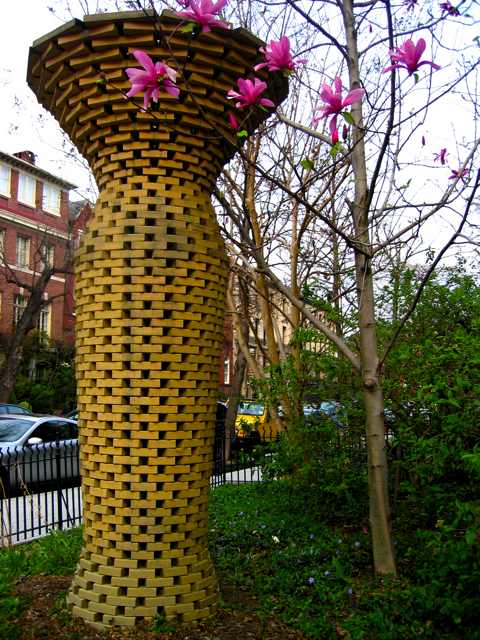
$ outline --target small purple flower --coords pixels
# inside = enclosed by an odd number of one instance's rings
[[[448,152],[446,148],[442,148],[439,153],[435,154],[434,157],[434,161],[439,162],[443,165],[447,164],[446,163],[446,157],[448,154]]]
[[[469,171],[465,168],[466,169],[461,169],[455,170],[451,169],[452,173],[449,177],[450,180],[455,180],[459,179],[463,181],[465,184],[469,177]]]
[[[311,576],[307,579],[307,583],[310,585],[316,584],[315,583],[315,578]]]
[[[353,592],[353,590],[351,587],[347,589],[347,594],[350,596],[352,596]]]
[[[312,540],[316,537],[315,536],[312,532],[310,535],[309,533],[309,539]]]
[[[329,577],[331,574],[331,572],[327,570],[324,572],[324,576],[327,577]]]
[[[455,17],[459,17],[460,13],[456,7],[454,7],[448,0],[445,2],[443,2],[439,4],[440,9],[442,9],[442,16],[444,12],[449,15]]]

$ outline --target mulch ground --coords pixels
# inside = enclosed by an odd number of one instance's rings
[[[304,640],[304,635],[272,617],[268,618],[257,613],[258,606],[254,598],[244,591],[224,582],[221,587],[223,606],[214,616],[206,621],[192,625],[180,626],[169,632],[155,632],[141,626],[131,629],[123,629],[115,628],[103,633],[93,630],[82,622],[71,618],[65,607],[65,595],[73,576],[46,576],[40,575],[23,579],[16,584],[15,593],[25,604],[21,614],[15,622],[18,640],[42,640],[46,639],[65,640]]]

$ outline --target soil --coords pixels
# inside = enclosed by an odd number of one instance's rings
[[[72,619],[65,607],[65,596],[73,576],[53,576],[41,575],[20,579],[15,586],[15,594],[25,603],[21,614],[14,622],[16,631],[15,638],[19,640],[43,640],[47,639],[64,640],[304,640],[305,636],[277,619],[260,615],[257,601],[247,592],[226,582],[221,583],[222,606],[213,617],[203,622],[192,625],[178,626],[167,632],[156,632],[145,626],[139,626],[132,629],[113,628],[104,633],[92,629],[77,619]]]

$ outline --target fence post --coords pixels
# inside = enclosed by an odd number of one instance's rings
[[[58,520],[58,524],[61,531],[63,528],[63,517],[62,494],[62,477],[61,472],[60,449],[60,441],[58,435],[55,444],[56,485],[57,491],[57,502]]]

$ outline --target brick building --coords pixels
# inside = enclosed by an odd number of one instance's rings
[[[30,283],[41,270],[45,258],[57,266],[63,265],[67,249],[75,251],[92,211],[87,201],[69,202],[69,190],[75,188],[72,184],[37,167],[34,154],[28,150],[11,155],[0,152],[0,334],[7,337],[26,302],[27,291],[16,284],[8,284],[3,276],[9,271],[18,277],[19,282]],[[74,274],[71,272],[53,275],[45,291],[45,298],[55,297],[52,303],[45,307],[39,322],[39,329],[53,340],[74,344],[75,322]],[[231,320],[228,315],[225,322],[225,337],[219,365],[219,390],[228,397],[232,362],[233,341]]]
[[[8,335],[26,303],[28,292],[20,285],[31,284],[41,271],[45,260],[57,266],[63,265],[71,237],[71,224],[69,218],[69,190],[75,186],[35,166],[35,155],[28,150],[12,155],[0,152],[0,334]],[[50,279],[45,292],[45,298],[55,297],[42,312],[39,322],[39,330],[54,340],[73,340],[73,331],[66,331],[65,294],[67,285],[71,286],[71,281],[63,274],[56,274]],[[18,283],[6,283],[6,274],[17,278]]]

